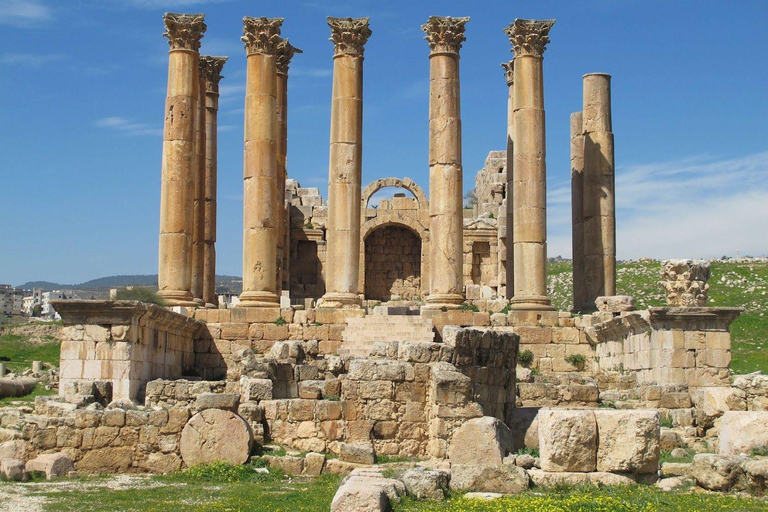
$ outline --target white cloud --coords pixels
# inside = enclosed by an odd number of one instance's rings
[[[0,4],[0,24],[22,27],[30,26],[35,23],[46,22],[52,18],[52,10],[37,0],[3,0]]]
[[[229,2],[233,0],[110,0],[114,3],[118,3],[124,6],[131,6],[139,8],[152,9],[171,9],[206,4]]]
[[[128,119],[121,117],[105,117],[94,121],[95,126],[115,131],[130,136],[137,136],[146,135],[159,136],[163,134],[163,129],[146,123],[135,123]]]
[[[39,67],[50,62],[61,60],[66,58],[66,55],[56,54],[43,55],[39,54],[17,53],[5,53],[0,56],[0,64],[21,66],[34,67]]]

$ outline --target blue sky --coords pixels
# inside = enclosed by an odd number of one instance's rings
[[[468,190],[489,151],[505,147],[506,89],[500,64],[512,55],[502,29],[515,18],[557,18],[544,59],[547,124],[549,255],[570,255],[569,114],[581,108],[581,75],[593,71],[613,74],[613,121],[616,143],[619,257],[715,257],[725,254],[768,254],[768,4],[762,2],[592,0],[570,1],[384,1],[356,0],[259,2],[240,0],[0,0],[0,187],[3,197],[3,249],[0,253],[0,282],[16,284],[35,279],[74,283],[106,275],[156,272],[162,129],[168,47],[163,34],[162,12],[205,12],[208,28],[201,52],[231,57],[224,71],[219,121],[219,200],[218,273],[240,275],[242,262],[242,138],[245,56],[240,39],[243,16],[284,16],[283,35],[305,51],[294,58],[289,81],[289,174],[306,186],[316,186],[327,193],[332,53],[325,16],[370,16],[372,32],[365,52],[363,185],[385,176],[409,176],[428,190],[428,47],[419,28],[429,15],[471,16],[461,57],[464,182]]]

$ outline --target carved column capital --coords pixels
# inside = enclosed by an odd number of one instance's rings
[[[501,63],[501,67],[504,69],[505,78],[507,86],[511,88],[514,83],[514,60],[511,60],[505,63]]]
[[[421,26],[421,30],[427,33],[424,39],[428,42],[432,54],[443,53],[453,53],[458,54],[463,42],[466,40],[465,33],[465,25],[471,19],[468,17],[461,17],[457,18],[449,17],[431,16],[427,22]]]
[[[207,94],[208,93],[219,93],[219,83],[223,76],[221,73],[223,69],[224,65],[227,61],[229,57],[201,56],[199,61],[200,77],[204,81]]]
[[[328,17],[327,22],[331,29],[331,37],[329,40],[334,43],[335,56],[347,55],[352,56],[363,56],[365,44],[372,33],[369,27],[369,18],[338,18]]]
[[[280,39],[277,45],[276,53],[277,57],[276,61],[277,63],[277,72],[284,75],[287,75],[289,66],[293,56],[297,53],[302,53],[304,52],[300,49],[291,45],[288,39]]]
[[[548,34],[550,30],[555,23],[555,20],[533,20],[515,19],[504,31],[509,38],[516,56],[525,56],[542,57],[547,45],[550,41]]]
[[[171,50],[187,50],[198,51],[200,47],[200,42],[207,27],[204,22],[204,14],[189,14],[165,13],[163,17],[166,31],[163,36],[168,38]]]
[[[284,18],[248,17],[243,17],[243,37],[240,38],[245,44],[246,55],[261,54],[275,55],[280,38],[280,28],[283,22]]]

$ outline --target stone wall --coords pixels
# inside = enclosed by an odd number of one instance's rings
[[[372,232],[365,241],[365,299],[382,301],[397,300],[421,300],[422,293],[421,284],[421,270],[422,258],[421,241],[419,237],[408,229],[392,225],[380,227]]]

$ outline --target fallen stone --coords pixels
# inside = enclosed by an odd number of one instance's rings
[[[26,442],[22,440],[13,440],[0,443],[0,459],[5,458],[18,459],[25,463],[28,459],[28,451]]]
[[[479,462],[486,464],[501,464],[506,456],[513,451],[513,444],[512,435],[508,427],[497,418],[487,416],[468,420],[458,428],[454,434],[450,446],[449,457],[452,464],[475,464]]]
[[[321,453],[310,452],[306,454],[304,462],[304,474],[316,476],[321,474],[326,461],[325,455]]]
[[[535,466],[536,460],[532,455],[526,454],[522,454],[517,456],[515,461],[516,465],[525,469],[530,469]]]
[[[64,453],[53,453],[40,455],[34,459],[28,461],[26,465],[26,471],[29,472],[35,471],[44,472],[46,476],[46,480],[53,480],[60,477],[67,476],[72,471],[76,471],[73,462],[70,456]]]
[[[531,481],[536,487],[549,488],[564,486],[589,485],[598,486],[610,486],[629,485],[636,484],[634,480],[628,476],[605,472],[549,472],[538,469],[532,469],[527,471]]]
[[[684,448],[680,447],[682,448],[676,448],[672,449],[670,453],[671,457],[681,459],[679,458],[684,458],[688,455],[688,451]]]
[[[403,476],[402,480],[409,495],[421,500],[441,500],[445,499],[445,494],[448,488],[450,472],[438,470],[430,470],[422,468],[415,468],[407,471]]]
[[[752,491],[762,494],[768,489],[768,459],[755,459],[746,461],[741,465],[747,477],[749,486]]]
[[[195,406],[198,412],[210,409],[218,409],[227,410],[233,412],[237,412],[241,395],[234,393],[200,393],[196,399]]]
[[[657,411],[649,410],[599,410],[594,412],[597,426],[599,440],[597,451],[597,470],[606,472],[642,474],[656,473],[658,469],[660,452],[659,431],[659,416]]]
[[[690,483],[690,479],[682,476],[676,476],[678,477],[662,478],[656,482],[655,486],[659,489],[666,492],[672,491]]]
[[[739,477],[743,474],[743,470],[741,466],[742,457],[725,456],[710,454],[696,454],[690,467],[690,475],[697,481],[698,485],[706,489],[716,491],[729,491],[733,489]]]
[[[691,463],[678,463],[668,462],[661,465],[661,476],[666,478],[667,477],[674,477],[676,476],[689,477],[691,472]]]
[[[273,456],[267,455],[263,457],[268,463],[270,468],[281,470],[287,474],[294,475],[299,475],[303,473],[305,459],[301,457],[288,455],[284,456]]]
[[[372,465],[375,460],[373,448],[368,445],[359,444],[341,443],[339,446],[339,457],[341,461],[354,463]]]
[[[691,399],[695,408],[696,416],[696,422],[699,428],[704,430],[710,428],[714,425],[714,421],[721,416],[727,411],[746,411],[746,393],[740,389],[729,387],[700,387],[691,394]]]
[[[538,413],[538,430],[541,467],[544,471],[553,472],[590,472],[595,471],[597,463],[597,424],[594,411],[588,410],[543,409]]]
[[[681,409],[690,408],[692,405],[690,394],[686,392],[671,392],[662,395],[659,403],[659,407],[665,409]]]
[[[724,413],[720,421],[720,430],[719,451],[720,455],[729,455],[748,454],[754,449],[768,449],[768,411],[737,412],[729,411]]]
[[[667,451],[671,451],[675,449],[680,449],[684,444],[678,432],[675,431],[668,428],[661,428],[660,433],[659,443],[662,450]]]
[[[615,296],[600,296],[596,298],[595,303],[598,311],[604,312],[617,313],[627,311],[634,311],[634,300],[632,296],[627,296],[617,295]]]
[[[516,466],[501,464],[456,464],[451,467],[450,489],[457,491],[490,492],[499,492],[505,494],[516,494],[527,490],[529,485],[529,478],[525,470]]]
[[[253,440],[250,429],[244,419],[232,412],[219,409],[208,409],[194,415],[184,427],[182,431],[180,443],[180,450],[183,461],[188,466],[210,463],[216,461],[221,461],[233,464],[244,464],[248,459]]]
[[[25,469],[25,464],[20,460],[12,458],[2,458],[0,461],[0,473],[5,481],[22,481],[27,479],[27,473]]]
[[[331,512],[385,512],[389,510],[391,502],[398,502],[406,492],[404,484],[397,480],[382,477],[380,472],[358,469],[353,471],[337,490],[331,505]]]
[[[343,461],[338,459],[331,459],[326,461],[323,471],[323,474],[329,474],[344,475],[350,473],[354,470],[358,468],[362,467],[362,465],[350,462]]]

